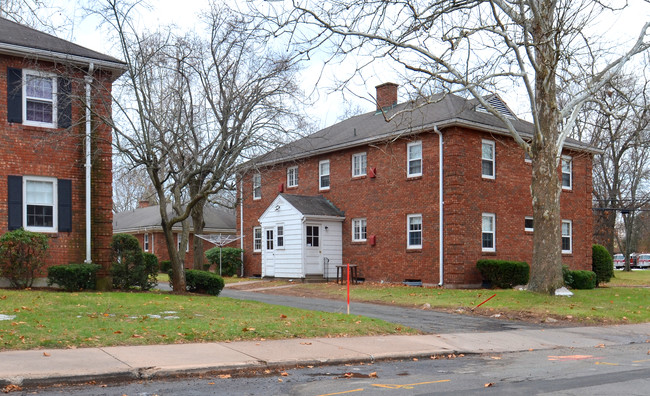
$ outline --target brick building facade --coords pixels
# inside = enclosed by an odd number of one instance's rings
[[[90,216],[91,232],[90,245],[91,261],[101,265],[106,275],[110,264],[110,245],[112,233],[112,192],[111,127],[99,120],[111,116],[111,83],[124,72],[124,63],[118,60],[7,20],[0,18],[0,102],[0,147],[0,198],[0,229],[4,232],[21,227],[31,231],[41,232],[49,237],[49,248],[46,260],[46,266],[87,262],[86,217]],[[87,133],[86,120],[91,122],[91,212],[86,214],[86,157],[84,141]],[[91,116],[87,119],[86,106],[86,90],[89,86],[91,91]]]
[[[532,165],[498,119],[479,107],[476,102],[451,95],[435,98],[431,103],[408,110],[412,103],[397,104],[397,85],[383,84],[377,88],[378,102],[385,105],[385,114],[393,119],[387,123],[381,111],[356,116],[278,149],[254,161],[254,166],[241,176],[242,202],[238,230],[243,236],[245,275],[264,275],[262,256],[268,247],[266,229],[270,226],[259,224],[260,217],[280,193],[324,197],[346,215],[342,225],[342,262],[359,265],[359,275],[367,280],[395,282],[417,280],[427,284],[442,284],[452,287],[480,285],[482,279],[476,268],[476,261],[483,258],[532,261],[532,208],[530,192]],[[591,202],[593,149],[576,141],[568,141],[558,176],[562,180],[561,213],[563,221],[563,262],[574,269],[591,268],[592,218]],[[511,118],[514,126],[525,136],[531,131],[532,125],[515,117],[497,96],[489,99]],[[439,164],[441,150],[443,175],[443,249],[440,251],[440,183]]]

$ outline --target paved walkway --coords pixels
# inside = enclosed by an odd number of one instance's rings
[[[370,362],[387,359],[420,358],[443,354],[498,353],[570,347],[603,347],[647,342],[650,337],[650,323],[633,325],[547,329],[521,329],[493,332],[468,332],[406,336],[386,336],[343,338],[325,338],[235,342],[123,347],[89,348],[65,350],[37,350],[0,352],[0,387],[10,384],[27,386],[74,382],[132,380],[182,374],[195,374],[253,369],[289,368],[299,365],[318,365],[354,362]]]

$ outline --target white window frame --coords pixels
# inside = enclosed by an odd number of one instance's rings
[[[298,174],[298,166],[294,166],[287,168],[287,187],[290,188],[294,187],[298,187],[298,181],[299,183]]]
[[[352,220],[352,242],[363,242],[367,241],[367,218],[357,218]]]
[[[261,173],[257,173],[253,175],[252,184],[252,188],[253,198],[254,200],[258,200],[262,198],[261,187]]]
[[[412,142],[407,144],[407,177],[418,177],[423,175],[423,164],[422,145],[422,141]],[[420,146],[420,152],[419,157],[411,156],[411,148],[416,146]],[[412,171],[412,165],[419,160],[419,172]]]
[[[562,254],[571,254],[572,252],[572,221],[570,220],[562,220],[561,232],[562,236]],[[564,239],[568,237],[569,243],[569,249],[567,250],[564,249]],[[565,225],[568,225],[568,235],[566,234],[565,233]]]
[[[149,233],[144,233],[143,238],[143,249],[145,252],[149,252],[150,244]]]
[[[330,161],[328,160],[324,160],[319,162],[319,190],[323,191],[324,190],[329,190],[331,186],[331,174]],[[323,181],[326,176],[328,181],[327,185],[324,185]],[[324,172],[323,167],[325,165],[327,165],[327,173]]]
[[[572,162],[573,164],[572,157],[564,155],[561,160],[561,174],[562,190],[572,190],[573,181]],[[565,185],[564,180],[564,174],[568,174],[569,178],[568,179],[568,185]],[[568,172],[565,172],[565,164],[568,164]]]
[[[57,128],[57,79],[55,74],[38,71],[23,69],[22,100],[22,110],[23,124],[25,125],[42,127],[53,128]],[[28,97],[27,92],[27,82],[28,76],[46,79],[51,79],[52,83],[52,98],[48,100],[48,99],[33,97]],[[52,122],[45,122],[28,120],[27,115],[27,102],[30,101],[52,104]]]
[[[177,250],[180,251],[181,249],[181,245],[182,235],[181,233],[177,233]],[[189,237],[188,235],[188,240],[186,246],[186,248],[185,252],[189,252],[189,245],[190,245],[189,241]]]
[[[422,214],[411,214],[407,216],[407,225],[406,229],[407,233],[407,249],[422,249],[423,237],[423,221]],[[411,244],[411,233],[420,233],[420,244]],[[419,219],[419,225],[420,225],[419,229],[411,229],[411,219]]]
[[[43,177],[37,176],[23,176],[23,205],[22,209],[24,229],[29,231],[49,233],[49,232],[58,232],[58,195],[57,190],[58,186],[56,178]],[[28,205],[27,198],[27,186],[28,182],[46,182],[52,184],[52,213],[53,211],[52,227],[29,226],[27,220],[27,209]],[[31,204],[42,206],[50,206],[50,204],[42,203],[33,203]]]
[[[481,230],[481,247],[483,252],[496,252],[496,215],[493,213],[482,213]],[[483,234],[492,234],[492,247],[483,247]],[[487,230],[484,228],[483,219],[490,218],[491,220],[492,230]]]
[[[524,230],[527,232],[534,232],[534,224],[533,222],[533,227],[527,227],[526,225],[526,221],[529,220],[532,222],[533,221],[533,217],[531,216],[527,216],[525,217]]]
[[[495,179],[496,173],[496,159],[495,161],[496,153],[496,149],[494,141],[482,139],[481,150],[481,172],[482,178],[487,179]],[[485,174],[483,171],[483,163],[487,161],[491,163],[491,175]],[[491,147],[492,154],[492,158],[488,158],[484,157],[484,151],[483,149],[486,145]]]
[[[257,227],[253,227],[253,252],[261,252],[262,250],[262,227],[260,226],[255,226]]]
[[[367,175],[367,155],[366,151],[361,153],[353,154],[352,157],[352,177],[361,177]]]
[[[285,234],[284,233],[284,225],[278,225],[276,226],[275,235],[275,240],[276,238],[275,247],[277,249],[284,249]]]

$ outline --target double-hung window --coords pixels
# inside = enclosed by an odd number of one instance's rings
[[[495,232],[496,228],[495,223],[495,214],[489,213],[482,213],[482,251],[487,252],[492,252],[496,251],[495,244]]]
[[[56,99],[57,90],[56,77],[47,74],[24,70],[23,75],[24,79],[23,90],[24,106],[23,110],[24,124],[31,125],[55,128],[56,126],[56,116],[57,112]]]
[[[279,248],[284,248],[284,227],[282,226],[277,226],[276,229],[276,247]]]
[[[149,248],[150,248],[149,244],[150,244],[149,238],[149,234],[147,233],[145,233],[143,239],[143,248],[145,252],[149,252]]]
[[[181,251],[181,248],[182,234],[178,233],[180,234],[177,234],[177,247],[178,251]],[[188,240],[186,244],[186,247],[185,252],[189,252],[189,237]]]
[[[352,242],[361,242],[366,241],[367,237],[366,228],[367,220],[364,218],[352,219]]]
[[[572,253],[572,222],[569,220],[562,220],[561,226],[562,242],[562,253],[568,254]]]
[[[367,161],[367,156],[365,152],[364,153],[360,153],[352,155],[352,177],[358,177],[366,175]]]
[[[562,173],[562,188],[566,190],[572,190],[572,158],[568,156],[563,156],[561,161]]]
[[[407,248],[412,249],[422,249],[422,214],[413,214],[407,216]]]
[[[329,160],[319,161],[319,190],[328,190],[330,187],[330,164]]]
[[[422,144],[421,140],[416,142],[412,142],[407,145],[407,177],[416,177],[422,175]]]
[[[253,199],[261,199],[262,196],[261,191],[261,174],[257,173],[253,175],[252,187],[253,189]]]
[[[254,227],[253,230],[253,251],[256,252],[261,252],[262,248],[262,231],[261,227]]]
[[[25,199],[24,216],[25,230],[45,232],[57,232],[57,180],[53,178],[41,177],[32,177],[24,176],[24,195]]]
[[[298,166],[292,166],[294,167],[289,167],[287,170],[287,187],[289,188],[298,186]]]
[[[482,168],[482,177],[489,179],[495,179],[495,142],[487,140],[482,140],[482,154],[481,158]]]

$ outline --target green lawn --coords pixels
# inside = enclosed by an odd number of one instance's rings
[[[468,290],[414,287],[382,284],[361,284],[351,286],[351,301],[375,302],[414,307],[421,307],[428,303],[433,308],[469,313],[473,308],[479,313],[488,315],[502,313],[507,317],[541,319],[550,316],[557,319],[586,324],[636,323],[650,322],[650,289],[633,287],[605,287],[592,290],[572,290],[574,297],[558,297],[517,290],[485,290]],[[305,294],[316,294],[327,295],[331,298],[345,299],[346,287],[330,283],[328,284],[302,284],[295,287],[299,289],[305,289]],[[479,308],[475,308],[493,295],[495,296]]]
[[[627,272],[620,270],[614,270],[614,276],[611,280],[607,285],[611,287],[616,286],[645,286],[650,287],[650,270],[640,270]]]
[[[416,331],[378,320],[351,315],[323,313],[218,297],[191,295],[182,296],[163,293],[121,293],[117,292],[101,293],[77,293],[0,290],[0,315],[16,316],[13,319],[0,321],[0,350],[110,346],[115,345],[132,345],[289,338],[296,337],[351,336],[381,334],[410,334]]]

